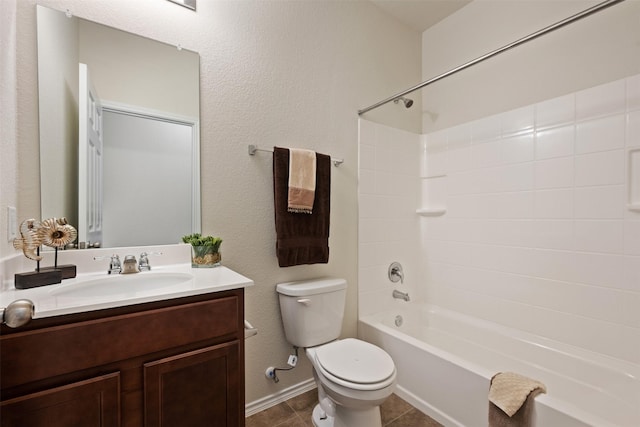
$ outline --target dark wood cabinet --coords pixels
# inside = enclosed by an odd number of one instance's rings
[[[3,328],[0,337],[0,423],[1,427],[16,426],[165,426],[224,426],[229,427],[244,426],[244,292],[240,289],[211,294],[106,310],[35,320],[20,329]]]
[[[0,414],[2,425],[7,427],[40,426],[58,427],[71,426],[96,427],[115,427],[120,425],[119,396],[119,374],[115,373],[87,380],[34,393],[5,401],[0,404]]]

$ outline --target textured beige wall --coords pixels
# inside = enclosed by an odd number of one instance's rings
[[[41,0],[37,3],[63,10],[70,9],[72,14],[199,52],[201,72],[202,231],[223,237],[223,263],[255,280],[256,285],[246,292],[246,316],[260,332],[246,343],[247,402],[264,397],[311,377],[310,366],[304,357],[294,371],[282,374],[277,385],[264,378],[265,367],[285,364],[290,349],[283,335],[275,287],[278,282],[328,275],[347,278],[349,285],[347,310],[343,333],[352,337],[356,332],[357,302],[357,111],[420,80],[420,35],[385,16],[368,1],[199,1],[196,13],[168,2],[155,0]],[[346,159],[341,167],[333,169],[330,264],[278,269],[274,248],[275,236],[272,203],[271,155],[262,152],[251,158],[247,153],[248,143],[267,148],[276,145],[305,147]],[[25,161],[20,162],[20,187],[7,185],[10,196],[20,190],[20,218],[39,213],[36,46],[35,41],[35,0],[18,1],[18,149],[14,149]],[[370,118],[414,130],[420,129],[419,101],[409,115],[402,107],[369,114]]]

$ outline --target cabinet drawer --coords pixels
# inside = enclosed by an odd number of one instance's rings
[[[241,299],[233,296],[137,312],[59,326],[20,332],[0,337],[0,364],[2,389],[111,363],[197,342],[225,336],[240,338],[242,314]]]

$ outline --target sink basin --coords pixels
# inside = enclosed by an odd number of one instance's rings
[[[180,285],[193,279],[192,275],[188,273],[179,273],[165,272],[161,273],[143,272],[142,273],[108,276],[74,283],[56,288],[51,291],[51,295],[60,297],[64,296],[71,297],[100,297],[118,295],[134,295],[152,291],[156,291],[175,286]]]

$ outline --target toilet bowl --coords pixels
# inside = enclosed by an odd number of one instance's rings
[[[396,370],[393,361],[389,355],[378,347],[360,340],[350,338],[307,349],[306,353],[314,368],[314,377],[318,385],[320,410],[316,411],[316,415],[320,415],[319,420],[314,418],[314,424],[318,427],[322,426],[345,427],[381,427],[381,421],[379,407],[394,391],[396,384]]]
[[[384,350],[372,344],[353,338],[338,340],[343,317],[346,292],[346,281],[342,279],[320,279],[315,280],[282,284],[277,285],[285,333],[289,342],[295,346],[305,348],[305,352],[313,367],[313,375],[317,385],[319,402],[313,412],[313,422],[316,427],[381,427],[380,406],[393,392],[396,385],[396,371],[394,362]]]

